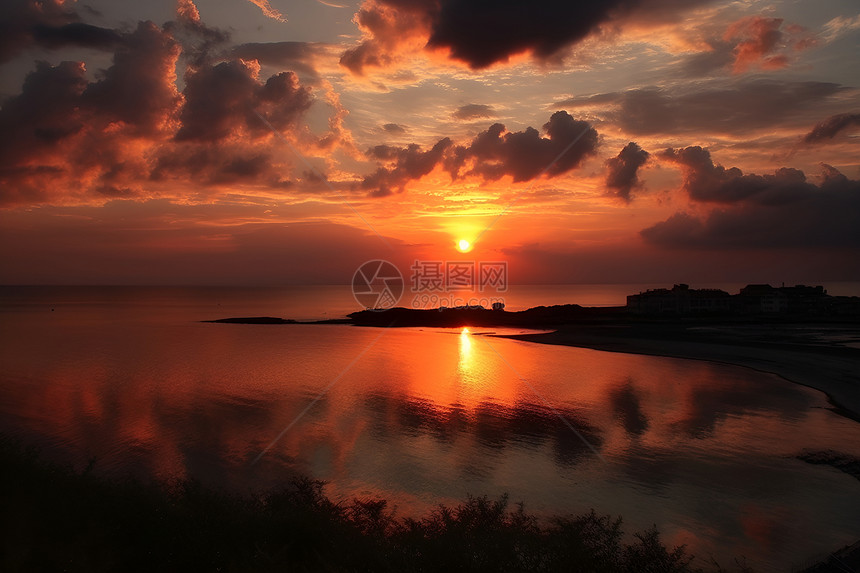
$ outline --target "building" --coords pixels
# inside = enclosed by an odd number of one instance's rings
[[[778,289],[773,287],[769,284],[751,284],[741,289],[737,297],[738,304],[737,307],[739,311],[746,313],[777,313],[784,312],[788,308],[785,294]]]
[[[718,289],[690,289],[689,285],[683,284],[675,284],[672,289],[654,289],[627,296],[627,309],[636,314],[687,314],[724,313],[731,311],[731,294]]]
[[[750,284],[741,289],[737,296],[718,289],[691,289],[687,284],[676,284],[670,289],[654,289],[628,296],[626,308],[632,313],[646,315],[729,314],[783,314],[795,316],[840,315],[860,315],[860,297],[833,297],[821,286],[802,285],[774,287],[769,284]]]

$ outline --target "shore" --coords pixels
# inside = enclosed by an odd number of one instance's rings
[[[835,412],[860,422],[860,349],[832,344],[821,344],[807,336],[800,335],[790,336],[783,333],[775,340],[773,334],[766,335],[750,333],[750,329],[731,327],[696,329],[647,325],[608,325],[569,325],[552,332],[520,335],[505,335],[501,337],[538,343],[581,347],[604,351],[701,360],[741,366],[777,375],[785,379],[820,391],[826,394]]]

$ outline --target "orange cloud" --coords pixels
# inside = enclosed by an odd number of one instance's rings
[[[363,33],[363,39],[358,45],[345,51],[340,58],[340,64],[356,75],[363,76],[367,69],[390,67],[400,61],[402,52],[420,49],[426,43],[431,23],[431,15],[419,6],[410,7],[408,3],[401,6],[388,5],[384,0],[366,0],[352,19]]]
[[[732,67],[733,72],[737,74],[743,73],[754,67],[765,69],[780,69],[789,65],[789,58],[785,51],[790,48],[797,52],[815,45],[815,40],[801,26],[789,25],[783,28],[783,19],[754,16],[742,19],[730,25],[726,31],[723,39],[728,42],[736,42],[733,51],[734,60]]]
[[[131,32],[111,31],[118,38],[111,65],[92,81],[83,62],[63,62],[55,67],[41,62],[26,78],[19,93],[5,101],[0,112],[0,204],[13,205],[53,202],[97,202],[119,197],[153,197],[165,192],[173,196],[182,188],[198,193],[210,187],[241,186],[267,187],[269,193],[279,193],[299,182],[315,190],[318,182],[291,179],[294,156],[276,147],[276,137],[254,112],[262,113],[270,124],[305,153],[315,154],[343,149],[356,156],[351,134],[344,124],[347,113],[331,85],[322,81],[324,100],[330,108],[326,132],[313,133],[304,118],[317,99],[311,87],[302,84],[296,74],[286,70],[261,79],[258,59],[240,59],[228,49],[229,34],[204,25],[192,0],[183,0],[177,6],[177,20],[160,27],[143,21]],[[186,67],[182,92],[178,87],[177,65]],[[308,55],[300,50],[295,58],[307,59]]]
[[[273,19],[280,22],[287,22],[286,17],[282,13],[275,9],[271,6],[268,0],[247,0],[257,6],[261,10],[263,14],[269,18]]]

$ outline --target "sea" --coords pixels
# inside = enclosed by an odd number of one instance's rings
[[[253,288],[225,287],[0,287],[0,433],[38,447],[46,456],[82,469],[93,459],[95,471],[109,477],[131,475],[144,479],[193,478],[213,487],[241,493],[279,487],[299,474],[327,481],[327,495],[337,500],[385,498],[400,516],[420,517],[441,504],[455,504],[469,495],[503,496],[543,518],[590,512],[622,517],[627,534],[656,526],[667,545],[685,545],[700,566],[733,567],[736,559],[758,571],[787,571],[860,539],[860,480],[829,466],[808,464],[796,458],[801,452],[833,450],[860,458],[860,424],[832,411],[824,394],[763,372],[730,365],[531,343],[498,336],[526,331],[491,329],[373,328],[336,324],[249,325],[202,322],[238,316],[274,316],[304,321],[340,318],[360,308],[347,285]],[[592,306],[623,306],[626,295],[663,285],[510,286],[504,297],[507,310],[570,303]],[[858,283],[825,284],[831,294],[858,294]],[[736,292],[741,285],[707,285]]]

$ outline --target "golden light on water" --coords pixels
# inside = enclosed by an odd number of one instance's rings
[[[468,327],[463,327],[459,337],[459,359],[458,368],[461,373],[466,370],[468,370],[472,362],[472,354],[473,352],[471,335]]]

